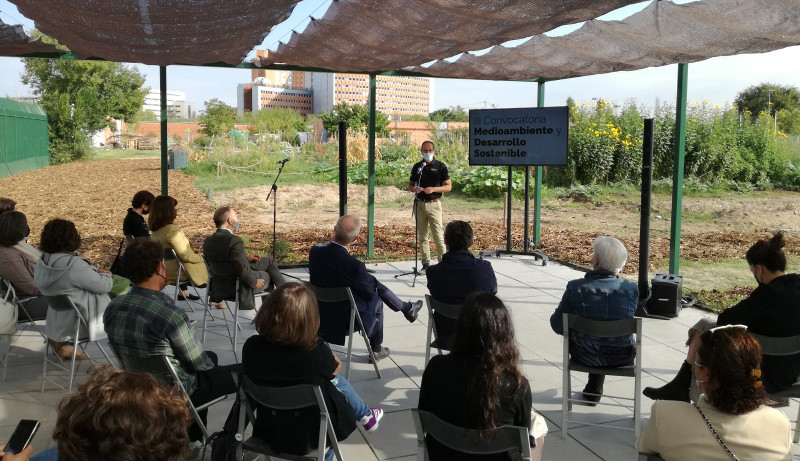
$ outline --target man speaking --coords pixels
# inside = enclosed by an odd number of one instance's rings
[[[417,237],[420,247],[422,266],[423,272],[430,266],[430,248],[428,238],[430,229],[436,246],[437,260],[440,261],[445,250],[442,221],[442,211],[440,199],[443,192],[449,192],[452,186],[447,167],[443,162],[434,159],[434,143],[428,140],[421,143],[421,152],[423,159],[412,167],[409,183],[408,190],[415,193],[418,200],[416,205]]]

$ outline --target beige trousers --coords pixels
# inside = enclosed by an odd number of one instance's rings
[[[417,223],[417,239],[419,243],[422,264],[429,264],[431,259],[429,240],[429,233],[432,234],[436,248],[437,257],[437,261],[441,261],[442,255],[446,252],[443,235],[442,214],[441,201],[431,202],[426,203],[420,199],[417,203],[416,215]]]

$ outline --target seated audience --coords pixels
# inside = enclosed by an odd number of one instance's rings
[[[124,253],[124,268],[134,285],[129,293],[115,298],[106,310],[103,320],[109,341],[115,351],[121,355],[143,358],[166,354],[176,369],[184,387],[195,405],[200,405],[223,395],[234,393],[237,389],[233,374],[240,370],[240,365],[218,366],[216,353],[202,351],[195,342],[187,315],[184,310],[177,307],[172,298],[161,291],[167,285],[167,270],[163,258],[163,247],[156,241],[145,239],[137,239],[128,245]],[[202,435],[198,427],[193,424],[190,433],[192,441],[200,440]],[[204,422],[207,409],[200,412]]]
[[[205,285],[208,279],[207,269],[202,256],[196,252],[191,242],[178,225],[174,223],[177,216],[177,200],[170,196],[159,196],[152,200],[148,221],[151,232],[151,239],[158,242],[165,248],[172,248],[186,270],[181,275],[181,282],[190,279],[194,285],[199,287]],[[167,260],[166,265],[168,272],[168,284],[174,284],[176,280],[178,271],[178,262],[173,260]],[[179,294],[178,299],[200,300],[199,296],[187,292],[188,283],[181,283],[180,287],[183,292]]]
[[[460,312],[450,355],[435,355],[427,365],[422,378],[418,408],[432,413],[444,421],[464,428],[480,430],[482,438],[491,439],[500,425],[511,425],[527,427],[532,441],[537,440],[533,459],[541,459],[541,448],[546,430],[543,419],[532,411],[532,399],[530,386],[520,369],[520,355],[514,339],[514,330],[510,315],[502,301],[493,294],[477,292],[470,295],[465,301]],[[429,460],[509,460],[507,453],[491,456],[474,456],[452,450],[430,437],[425,437]]]
[[[339,218],[334,228],[334,240],[328,243],[312,246],[309,255],[309,265],[310,281],[313,285],[321,287],[350,287],[354,297],[372,349],[377,360],[389,357],[389,347],[383,346],[383,307],[384,303],[393,311],[402,313],[409,322],[413,323],[417,318],[419,311],[422,306],[422,301],[404,302],[368,272],[364,263],[349,254],[349,247],[356,239],[360,231],[360,220],[354,216],[346,215]],[[327,340],[339,344],[343,344],[340,331],[327,331],[324,317],[320,335]],[[347,319],[349,323],[349,313]]]
[[[762,383],[761,352],[758,342],[741,325],[729,325],[709,330],[699,336],[699,347],[693,365],[694,377],[704,391],[697,403],[674,401],[657,401],[653,404],[650,418],[638,442],[639,452],[658,454],[667,461],[699,460],[710,461],[728,461],[732,459],[768,461],[792,460],[791,424],[782,412],[762,405],[765,395]]]
[[[8,211],[0,215],[0,267],[0,276],[12,285],[18,298],[31,318],[35,320],[40,320],[45,318],[48,306],[47,300],[41,295],[34,282],[34,268],[42,253],[27,242],[30,231],[24,214],[17,211]],[[28,319],[21,308],[17,314],[20,321]]]
[[[53,438],[57,445],[31,458],[32,461],[89,461],[112,460],[141,461],[184,461],[189,459],[190,446],[186,428],[191,418],[184,396],[176,388],[162,384],[150,374],[131,373],[106,366],[99,366],[91,369],[87,382],[74,393],[68,395],[60,402]]]
[[[109,271],[97,269],[89,260],[75,255],[81,244],[81,238],[73,222],[60,219],[54,219],[47,222],[42,231],[39,246],[43,254],[34,267],[34,283],[41,295],[69,295],[88,324],[89,332],[82,324],[79,336],[94,340],[104,337],[102,322],[103,313],[111,299],[110,294],[114,285],[114,279]],[[55,353],[63,359],[71,358],[73,348],[71,344],[74,339],[76,315],[71,311],[55,310],[49,307],[46,316],[46,334]],[[87,357],[78,351],[76,358],[81,360]]]
[[[206,238],[203,245],[204,258],[210,263],[232,264],[234,274],[240,279],[239,292],[239,310],[251,310],[255,308],[255,294],[270,290],[286,281],[277,266],[269,256],[250,255],[246,254],[243,240],[235,234],[239,230],[240,222],[236,213],[231,207],[221,207],[215,211],[213,220],[217,228],[216,233]],[[234,297],[235,278],[227,280],[215,278],[211,288],[211,301],[217,302]]]
[[[247,339],[242,350],[242,363],[245,375],[256,385],[279,387],[301,384],[317,385],[321,388],[338,440],[344,440],[355,428],[356,421],[360,423],[367,432],[375,431],[384,412],[379,408],[369,408],[360,398],[346,379],[339,375],[341,363],[328,346],[317,334],[320,323],[317,302],[310,289],[298,282],[291,282],[282,285],[268,295],[253,321],[259,334]],[[288,418],[280,412],[258,410],[252,434],[266,441],[274,451],[295,454],[304,454],[318,446],[319,412],[294,412],[299,418]],[[333,451],[328,451],[326,459],[333,459]]]
[[[447,251],[438,264],[431,266],[426,270],[427,286],[433,298],[445,304],[462,304],[465,298],[472,292],[479,291],[497,293],[497,281],[490,262],[481,259],[475,258],[469,249],[473,241],[473,231],[469,223],[457,220],[448,222],[444,231],[444,241]],[[456,321],[434,312],[434,319],[437,336],[434,346],[449,350],[452,335],[455,329]]]
[[[145,237],[150,237],[150,232],[144,218],[149,212],[151,203],[154,198],[153,194],[146,190],[140,190],[133,196],[131,208],[128,209],[123,224],[123,232],[125,236],[133,236],[134,238]]]
[[[781,337],[800,335],[800,308],[796,302],[800,297],[800,274],[786,274],[786,256],[783,250],[785,239],[782,233],[777,233],[769,240],[760,240],[749,248],[745,256],[750,269],[758,285],[749,297],[722,312],[716,322],[708,318],[702,319],[689,330],[688,349],[687,357],[674,379],[660,388],[647,387],[643,392],[645,396],[655,400],[671,400],[690,401],[691,374],[691,365],[694,361],[699,343],[699,335],[717,325],[741,324],[747,326],[750,332],[766,336]],[[764,386],[767,392],[775,392],[787,389],[795,383],[800,375],[800,356],[765,356],[762,365]]]
[[[570,281],[557,308],[550,318],[551,327],[558,335],[563,335],[563,313],[573,314],[590,319],[603,321],[633,318],[638,303],[638,286],[633,282],[618,277],[627,260],[627,250],[621,241],[611,236],[599,236],[592,243],[593,254],[591,260],[593,269],[581,279]],[[631,335],[613,338],[595,338],[580,333],[570,332],[569,349],[571,358],[586,366],[599,367],[611,367],[632,365],[635,358],[635,346]],[[580,397],[589,405],[596,405],[602,395],[605,375],[589,374],[588,381]]]
[[[14,211],[17,203],[13,200],[9,198],[0,197],[0,214],[4,213],[8,211]]]

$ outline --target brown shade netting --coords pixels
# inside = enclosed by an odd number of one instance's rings
[[[23,14],[35,22],[38,29],[57,40],[83,59],[93,57],[111,61],[143,63],[153,65],[187,64],[196,65],[220,62],[239,64],[249,51],[261,43],[273,26],[285,20],[299,0],[228,0],[224,1],[192,0],[46,0],[11,0]]]
[[[639,69],[676,63],[690,63],[713,57],[747,53],[762,53],[800,44],[800,0],[707,0],[679,5],[666,1],[654,1],[643,10],[621,21],[588,21],[579,29],[567,35],[556,37],[538,35],[514,48],[496,46],[484,55],[465,54],[452,62],[438,61],[429,67],[412,67],[407,69],[439,77],[502,80],[521,80],[539,78],[565,78]]]
[[[38,40],[31,40],[25,33],[21,25],[8,25],[0,21],[0,56],[8,56],[12,57],[44,53],[61,53],[55,46],[44,43]]]
[[[267,57],[257,58],[256,65],[280,63],[342,71],[387,71],[449,57],[468,50],[477,50],[508,41],[546,32],[561,25],[589,20],[623,6],[637,2],[637,0],[506,0],[480,1],[447,0],[336,0],[321,19],[313,20],[302,34],[294,33],[288,44],[282,44]]]

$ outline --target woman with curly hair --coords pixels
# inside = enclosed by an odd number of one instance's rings
[[[653,404],[650,418],[638,442],[639,452],[656,453],[667,461],[675,461],[692,459],[728,461],[732,459],[757,459],[761,461],[792,460],[790,421],[782,412],[762,405],[765,397],[761,366],[761,350],[757,341],[743,325],[727,325],[709,330],[699,336],[700,345],[693,363],[694,377],[703,392],[697,403],[673,401],[657,401]]]
[[[81,312],[89,327],[89,332],[82,324],[79,335],[82,338],[88,336],[91,341],[105,337],[103,321],[103,313],[111,299],[110,293],[114,287],[115,279],[109,271],[97,269],[89,260],[75,255],[81,244],[81,238],[73,222],[61,219],[52,219],[45,224],[42,231],[39,246],[43,254],[34,267],[34,283],[41,294],[46,296],[59,295],[69,295],[72,300]],[[73,353],[72,341],[74,341],[76,315],[70,311],[53,310],[50,306],[47,311],[45,330],[51,346],[56,354],[63,359],[69,359]],[[79,351],[75,358],[82,360],[87,357]]]
[[[59,405],[53,436],[56,446],[32,458],[32,461],[85,461],[89,460],[166,461],[186,461],[191,453],[187,427],[191,420],[187,403],[183,394],[173,386],[165,386],[150,374],[125,372],[109,366],[98,366],[90,371],[88,381],[75,392],[66,396]]]
[[[709,329],[718,325],[739,324],[746,325],[751,332],[765,336],[782,337],[800,335],[800,308],[797,303],[800,298],[800,274],[786,274],[787,260],[783,249],[786,243],[783,233],[777,233],[768,240],[759,240],[748,249],[745,256],[750,269],[758,285],[748,297],[720,314],[716,322],[709,318],[703,318],[689,330],[688,349],[687,357],[674,379],[660,388],[646,387],[643,392],[645,396],[655,400],[672,400],[690,402],[691,366],[694,361],[699,344],[699,336]],[[764,359],[763,368],[764,375],[763,380],[767,393],[789,389],[800,376],[800,356],[769,356]],[[692,395],[696,398],[698,393],[693,390]]]
[[[154,198],[151,203],[149,210],[148,224],[151,232],[151,239],[158,242],[166,249],[173,249],[187,271],[181,274],[181,281],[190,280],[196,287],[204,286],[208,280],[208,272],[202,256],[195,250],[192,244],[180,227],[175,222],[177,215],[177,200],[170,196],[161,195]],[[173,260],[164,261],[168,272],[168,284],[175,284],[178,268],[177,262]],[[179,295],[178,299],[200,300],[199,296],[190,294],[186,291],[188,284],[181,282],[180,286],[182,291]]]
[[[432,413],[444,421],[461,427],[479,430],[483,439],[489,440],[494,437],[499,426],[512,425],[527,427],[532,440],[536,440],[533,458],[540,459],[542,438],[546,432],[542,419],[532,412],[532,399],[530,385],[519,368],[520,356],[514,337],[514,332],[510,314],[501,300],[491,293],[479,292],[468,296],[460,311],[450,354],[434,356],[426,367],[422,379],[418,408]],[[466,460],[502,460],[509,459],[505,453],[489,456],[477,456],[453,451],[430,437],[426,437],[426,444],[429,457],[432,461],[453,459]]]

